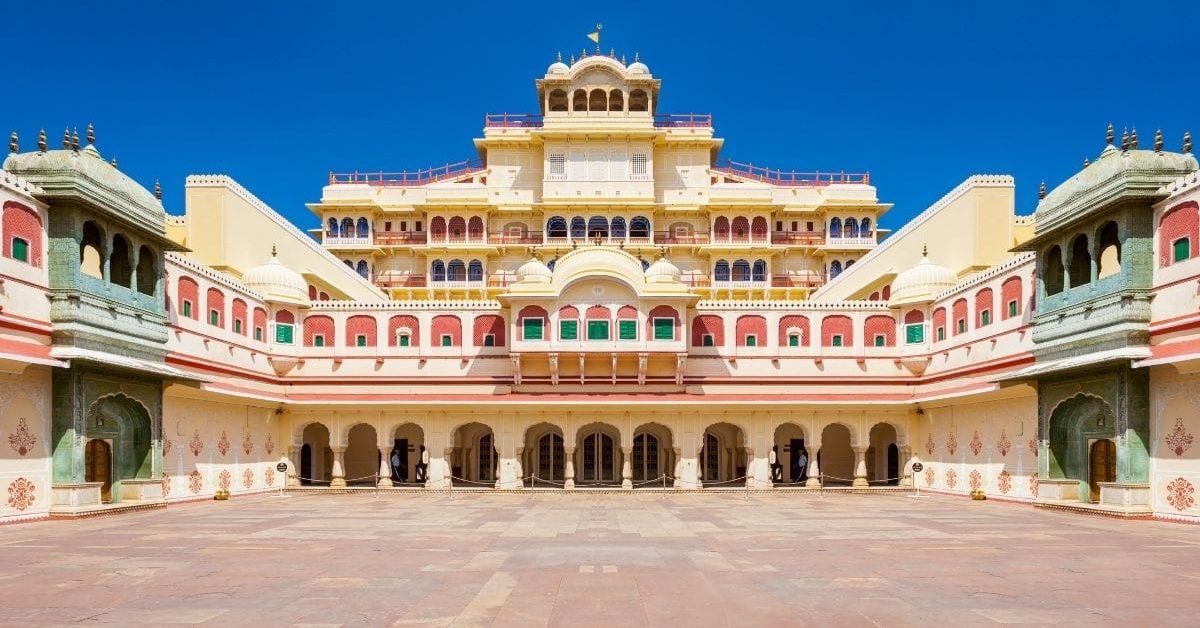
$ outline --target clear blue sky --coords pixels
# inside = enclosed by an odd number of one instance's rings
[[[605,24],[603,48],[641,57],[663,84],[660,112],[712,112],[727,157],[785,169],[870,171],[882,201],[896,204],[882,225],[895,229],[972,173],[1010,173],[1018,180],[1018,212],[1032,212],[1041,177],[1052,187],[1101,151],[1105,124],[1137,127],[1144,148],[1161,126],[1169,149],[1178,150],[1185,128],[1200,139],[1200,2],[975,2],[741,3],[696,1],[689,2],[505,3],[442,2],[400,3],[287,2],[285,9],[251,8],[245,2],[19,2],[5,9],[5,95],[0,100],[0,131],[18,130],[25,150],[33,148],[40,127],[57,146],[63,127],[96,123],[99,150],[148,187],[160,177],[169,211],[182,214],[184,177],[196,173],[227,173],[305,229],[318,223],[303,204],[318,199],[329,170],[415,169],[474,156],[471,139],[480,135],[484,113],[537,111],[533,82],[562,49],[564,56],[592,45],[584,36],[597,21]]]

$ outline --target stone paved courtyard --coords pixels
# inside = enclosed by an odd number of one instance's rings
[[[743,494],[619,495],[581,493],[525,495],[302,495],[245,497],[222,503],[181,504],[164,510],[79,521],[53,521],[0,527],[0,623],[23,626],[83,622],[131,624],[206,623],[224,626],[323,625],[602,626],[631,625],[909,625],[1062,624],[1194,625],[1200,590],[1200,527],[1149,521],[1120,521],[1036,510],[1028,506],[939,496],[774,494],[747,498]]]

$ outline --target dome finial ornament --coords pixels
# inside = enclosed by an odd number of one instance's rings
[[[627,65],[626,58],[625,54],[622,54],[620,60],[622,64],[623,65]]]
[[[45,130],[41,129],[38,136],[38,146],[39,152],[46,152],[47,148],[47,138]]]
[[[574,55],[572,53],[570,56],[570,64],[573,66],[576,61],[576,59]]]
[[[114,168],[118,168],[118,164],[116,156],[114,155],[111,160],[110,163]]]
[[[71,147],[73,151],[78,151],[80,147],[80,138],[77,127],[76,129],[75,127],[72,137]]]
[[[1047,192],[1046,185],[1044,179],[1043,179],[1040,184],[1039,188],[1038,195],[1039,200],[1043,200],[1046,196]]]
[[[637,51],[635,51],[635,57],[634,61],[636,62],[640,62],[640,53]]]
[[[70,150],[71,146],[71,136],[69,127],[65,127],[62,142],[62,146],[64,150]]]
[[[1121,140],[1121,150],[1125,151],[1129,150],[1129,138],[1128,129],[1127,127],[1123,129]]]
[[[1090,161],[1086,155],[1083,159],[1083,167],[1086,168],[1090,165]]]
[[[581,56],[580,58],[581,60],[587,57],[587,50],[585,47],[581,52]]]
[[[1183,136],[1182,151],[1183,153],[1188,154],[1192,152],[1192,139],[1190,131],[1185,131]]]
[[[274,243],[272,246],[271,253],[272,258],[278,257],[277,256],[277,247]]]
[[[10,135],[9,151],[14,154],[19,152],[19,139],[18,134],[14,129]]]
[[[923,244],[922,253],[922,257],[928,257],[928,250],[927,243]]]
[[[89,122],[86,128],[86,141],[87,145],[94,145],[96,139],[94,126],[92,122]]]
[[[1162,129],[1157,129],[1154,140],[1154,148],[1155,152],[1160,153],[1163,151],[1163,140]]]
[[[162,189],[159,181],[156,177],[154,185],[154,195],[157,200],[162,201]]]
[[[562,56],[561,51],[558,51],[556,57],[556,61],[558,62],[562,62]]]
[[[1136,128],[1137,127],[1133,127],[1130,137],[1130,146],[1132,150],[1137,150],[1139,145],[1138,134]]]
[[[1113,145],[1115,137],[1115,132],[1113,124],[1110,122],[1107,127],[1106,133],[1105,140],[1106,145]]]

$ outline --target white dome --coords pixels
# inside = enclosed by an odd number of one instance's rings
[[[549,66],[546,74],[567,74],[569,71],[569,67],[564,63],[559,60]]]
[[[253,268],[246,272],[243,278],[243,282],[246,286],[262,295],[267,302],[278,302],[295,305],[302,307],[309,307],[311,303],[308,297],[308,284],[301,275],[282,265],[276,256],[274,254],[268,263]]]
[[[680,269],[664,257],[660,257],[659,259],[647,268],[644,274],[647,283],[664,283],[679,282],[681,275]]]
[[[544,283],[548,284],[552,281],[553,273],[541,260],[534,257],[518,268],[515,274],[517,282],[530,283]]]
[[[627,72],[631,74],[650,74],[650,72],[647,65],[639,61],[635,61],[627,67]]]
[[[924,254],[921,261],[915,266],[897,275],[892,284],[890,297],[888,303],[889,307],[894,307],[932,301],[935,296],[941,292],[954,286],[957,282],[957,276],[950,270],[929,261],[928,255]]]

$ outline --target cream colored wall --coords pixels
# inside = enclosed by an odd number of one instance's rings
[[[1194,360],[1176,367],[1168,366],[1156,367],[1151,370],[1150,401],[1150,429],[1152,440],[1150,444],[1151,506],[1157,516],[1200,523],[1200,474],[1200,444],[1197,440],[1200,428],[1200,365]]]
[[[0,510],[0,522],[48,516],[52,501],[51,487],[52,439],[51,390],[51,373],[48,367],[30,366],[21,373],[0,373],[0,438]]]

